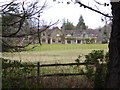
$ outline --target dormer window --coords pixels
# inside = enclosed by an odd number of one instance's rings
[[[88,38],[88,35],[87,34],[83,34],[83,38]]]
[[[67,34],[67,36],[71,36],[71,34]]]
[[[60,36],[60,34],[56,34],[56,36]]]
[[[83,36],[84,38],[86,34],[83,34]]]

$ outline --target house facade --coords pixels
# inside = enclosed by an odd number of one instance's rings
[[[48,29],[44,31],[41,31],[41,35],[40,40],[42,44],[84,44],[97,43],[97,35],[95,30],[66,30],[60,29],[57,27],[56,27],[52,29]]]

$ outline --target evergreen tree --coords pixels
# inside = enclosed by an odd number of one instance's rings
[[[2,35],[0,37],[0,43],[2,46],[2,50],[0,52],[3,51],[20,51],[24,49],[24,47],[28,46],[33,41],[29,40],[29,35],[30,37],[37,34],[39,33],[32,30],[34,29],[31,29],[32,25],[31,26],[30,21],[36,18],[36,15],[41,14],[41,13],[46,6],[45,7],[45,3],[38,11],[38,2],[35,2],[37,1],[30,3],[29,1],[29,3],[25,1],[21,2],[18,2],[14,0],[5,4],[1,5],[0,18],[1,19],[0,22],[0,27],[2,27]]]
[[[84,22],[83,16],[81,15],[79,19],[78,23],[76,27],[77,30],[80,30],[85,29],[83,30],[87,29],[87,28]]]
[[[73,24],[74,23],[72,23],[67,20],[67,23],[65,20],[62,26],[64,29],[65,30],[74,30],[75,28]]]

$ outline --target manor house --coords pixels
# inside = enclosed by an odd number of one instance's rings
[[[90,29],[86,30],[66,30],[60,29],[57,27],[56,27],[52,29],[48,29],[43,31],[40,29],[41,35],[40,39],[42,44],[84,44],[97,43],[97,35],[95,30],[88,30]],[[39,40],[36,40],[36,44],[38,41]]]

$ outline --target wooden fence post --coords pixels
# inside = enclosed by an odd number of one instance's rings
[[[40,76],[40,63],[38,61],[37,66],[37,75]]]

